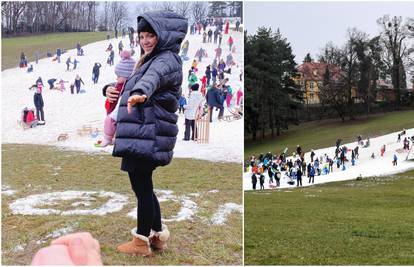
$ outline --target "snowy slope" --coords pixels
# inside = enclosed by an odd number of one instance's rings
[[[51,58],[40,59],[38,65],[34,64],[34,72],[28,74],[25,69],[15,68],[2,71],[1,94],[2,100],[2,143],[14,143],[43,144],[90,152],[101,152],[110,153],[112,148],[95,148],[93,144],[102,137],[94,138],[78,135],[78,130],[87,125],[102,131],[105,116],[104,101],[101,90],[104,85],[115,81],[114,66],[111,67],[105,63],[109,53],[104,51],[111,42],[115,49],[115,65],[118,61],[117,49],[119,40],[111,39],[83,46],[85,56],[76,57],[76,49],[70,50],[61,56],[61,63],[52,62]],[[241,162],[242,158],[243,126],[243,120],[224,122],[214,120],[210,127],[210,144],[198,144],[191,141],[187,142],[182,141],[184,134],[184,115],[180,114],[178,123],[179,127],[179,132],[175,149],[175,157],[195,158],[216,161]],[[41,75],[44,85],[43,94],[46,125],[24,131],[17,123],[21,116],[21,110],[25,107],[34,107],[33,100],[33,92],[28,89]],[[243,65],[243,36],[241,32],[230,31],[236,48],[235,60],[238,64],[238,68],[233,68],[232,75],[227,75],[230,79],[230,84],[236,92],[242,84],[238,76]],[[202,35],[188,35],[187,36],[190,43],[188,55],[191,59],[183,63],[184,80],[183,85],[183,94],[188,95],[186,78],[194,55],[201,45]],[[81,86],[86,90],[86,94],[70,95],[69,84],[74,81],[76,74],[80,75],[86,85]],[[198,69],[204,74],[205,67],[213,61],[215,44],[204,44],[202,48],[206,49],[209,57],[199,64]],[[67,80],[65,92],[50,90],[46,81],[51,78]],[[95,62],[100,62],[102,66],[98,84],[93,84],[91,78],[92,68]],[[80,61],[76,70],[67,72],[65,62],[68,56],[75,57]],[[62,142],[58,142],[57,137],[64,133],[69,134],[69,140]],[[229,35],[224,35],[222,46],[224,51],[228,50],[226,43]],[[127,37],[122,40],[125,47],[129,49],[129,41]],[[138,52],[133,59],[138,58]],[[223,51],[223,56],[227,56]]]
[[[397,132],[374,138],[370,138],[370,146],[366,148],[359,147],[359,159],[356,160],[355,166],[351,166],[350,162],[345,163],[346,169],[343,171],[337,168],[335,163],[333,167],[333,172],[327,175],[315,176],[315,184],[318,184],[330,182],[356,179],[360,175],[363,177],[388,175],[403,172],[414,168],[414,161],[406,161],[407,151],[402,152],[403,144],[402,142],[397,143],[397,137],[399,132]],[[313,150],[318,158],[326,154],[332,158],[336,147],[330,147],[317,150]],[[244,173],[243,180],[243,186],[244,190],[252,190],[251,176],[251,172],[249,171]],[[296,187],[296,180],[294,186],[287,184],[288,178],[282,176],[280,188]],[[414,128],[412,128],[407,130],[407,134],[402,137],[402,141],[405,137],[414,136]],[[398,158],[398,165],[393,167],[392,163],[394,152]],[[269,189],[269,178],[266,170],[265,175],[265,188]],[[358,145],[355,141],[354,143],[342,144],[347,147],[353,149]],[[380,150],[382,145],[386,145],[386,151],[383,157],[380,156]],[[305,175],[302,179],[303,186],[309,186],[308,179]],[[305,154],[305,161],[310,163],[310,152]],[[411,150],[410,158],[414,158],[414,150]],[[347,158],[350,159],[351,155],[351,151],[347,153]],[[371,154],[375,153],[375,159],[371,159]],[[260,188],[259,182],[256,188]],[[412,144],[410,141],[410,147]]]

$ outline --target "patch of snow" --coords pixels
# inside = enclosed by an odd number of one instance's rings
[[[237,212],[242,213],[243,211],[243,206],[235,203],[225,203],[224,205],[220,205],[218,210],[213,216],[211,220],[212,224],[215,225],[224,225],[227,220],[227,216],[233,212]]]
[[[18,191],[14,190],[11,190],[11,187],[7,185],[2,185],[1,194],[4,195],[9,196],[13,195]]]
[[[195,197],[199,197],[200,195],[200,193],[190,193],[189,196]]]
[[[20,244],[16,246],[11,250],[16,253],[19,252],[24,251],[24,246]]]
[[[192,201],[187,197],[181,197],[180,202],[182,206],[180,210],[177,215],[176,215],[171,218],[167,219],[163,219],[163,221],[169,222],[173,221],[177,221],[177,222],[185,220],[192,220],[194,215],[198,212],[198,208],[197,204],[193,201]]]
[[[187,196],[182,196],[180,197],[173,194],[173,191],[169,190],[154,190],[158,196],[158,200],[161,204],[161,202],[172,201],[178,203],[181,205],[180,209],[178,213],[170,218],[162,218],[162,220],[168,222],[175,221],[192,220],[195,215],[198,211],[198,205]],[[127,216],[132,218],[137,219],[137,208],[132,209],[127,215]],[[199,194],[197,193],[191,193],[189,195]]]
[[[78,224],[79,223],[74,223],[76,224],[71,225],[58,229],[47,235],[43,238],[40,240],[36,241],[36,244],[40,245],[48,242],[48,239],[54,239],[61,236],[74,232],[75,228]]]
[[[220,191],[216,189],[208,191],[210,193],[217,193]]]
[[[402,151],[403,145],[402,139],[414,135],[414,128],[406,129],[406,135],[401,136],[401,142],[397,142],[397,136],[401,131],[395,132],[381,136],[370,138],[370,145],[367,149],[359,145],[359,156],[354,167],[350,162],[345,163],[346,169],[343,171],[334,164],[332,172],[326,175],[315,176],[315,180],[314,184],[320,184],[337,181],[354,180],[359,176],[365,177],[380,176],[387,176],[408,171],[414,169],[414,161],[405,160],[409,151]],[[326,154],[333,159],[336,147],[331,147],[314,150],[315,154],[315,158]],[[252,190],[251,175],[251,171],[243,173],[243,190]],[[294,185],[288,185],[289,178],[284,175],[281,180],[281,186],[278,188],[292,188],[296,187],[296,180]],[[341,147],[345,146],[350,149],[354,149],[358,145],[356,141],[348,144],[341,144]],[[311,186],[306,176],[302,176],[302,182],[303,186]],[[269,189],[269,179],[267,171],[265,173],[265,189]],[[380,150],[383,144],[387,144],[384,156],[380,156]],[[394,167],[392,163],[394,153],[398,158],[398,165]],[[305,154],[305,161],[310,163],[310,151]],[[375,155],[375,159],[370,158],[373,152]],[[347,158],[351,157],[350,152],[347,152]],[[410,146],[414,145],[411,142]]]
[[[27,197],[18,199],[11,203],[9,206],[13,213],[13,214],[30,215],[49,215],[53,214],[68,215],[104,215],[108,213],[120,211],[127,202],[128,198],[121,194],[111,192],[99,191],[101,192],[89,191],[63,191],[59,192],[47,193],[31,195]],[[50,204],[55,205],[61,201],[78,200],[80,199],[86,201],[90,200],[94,197],[101,198],[109,198],[109,200],[101,206],[99,208],[82,210],[78,209],[63,211],[55,209],[42,207]]]
[[[86,126],[91,126],[93,130],[97,128],[102,132],[106,111],[104,107],[105,99],[102,95],[102,89],[104,85],[114,82],[116,78],[114,67],[120,59],[117,53],[115,53],[115,65],[110,67],[106,62],[108,55],[105,51],[110,42],[116,47],[120,39],[124,44],[129,44],[128,35],[124,38],[105,40],[88,44],[83,46],[85,56],[76,56],[77,50],[72,48],[62,55],[60,63],[52,62],[52,58],[40,59],[38,63],[28,62],[34,66],[33,73],[28,73],[26,68],[13,68],[2,71],[1,88],[5,88],[1,91],[2,105],[2,142],[7,143],[51,145],[65,149],[84,151],[90,153],[103,153],[110,154],[114,147],[98,148],[94,146],[99,137],[92,138],[89,134],[79,135],[78,130]],[[223,161],[241,163],[243,156],[242,145],[244,141],[243,130],[243,119],[236,120],[231,122],[217,120],[218,111],[214,111],[212,124],[210,124],[210,136],[208,144],[201,144],[191,141],[183,141],[185,127],[184,123],[185,119],[183,114],[179,114],[177,125],[179,129],[176,145],[174,149],[174,157],[181,158],[193,158],[219,162]],[[34,107],[33,100],[33,91],[27,90],[36,80],[39,76],[43,79],[44,87],[42,93],[45,105],[44,109],[46,124],[25,131],[15,122],[21,119],[21,112],[24,107]],[[198,63],[198,70],[197,77],[201,78],[204,74],[207,65],[213,62],[217,45],[213,43],[202,43],[202,35],[187,35],[185,40],[189,40],[188,60],[183,62],[183,72],[184,80],[182,86],[183,94],[188,96],[188,87],[187,74],[197,50],[201,47],[207,51],[208,56]],[[235,94],[239,88],[243,88],[243,83],[239,79],[239,75],[244,66],[243,43],[243,32],[237,32],[230,30],[228,35],[223,35],[222,56],[225,60],[229,52],[226,42],[232,36],[236,50],[233,56],[237,66],[233,66],[231,74],[226,74]],[[70,94],[69,84],[73,82],[78,73],[86,85],[81,86],[87,92],[82,94]],[[67,80],[66,91],[50,90],[47,81],[52,78]],[[98,83],[94,84],[91,79],[92,68],[95,62],[100,62],[102,66]],[[69,55],[72,59],[76,58],[79,62],[76,70],[67,71],[65,62]],[[64,142],[56,140],[60,134],[68,134],[69,138]],[[135,48],[137,52],[133,57],[136,61],[139,57],[139,49]],[[224,115],[230,115],[226,107]],[[72,113],[76,109],[76,114]],[[55,171],[59,170],[56,166]]]

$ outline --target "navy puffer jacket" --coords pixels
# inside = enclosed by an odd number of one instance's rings
[[[148,12],[138,17],[138,21],[144,19],[152,26],[158,38],[158,42],[154,50],[137,71],[126,81],[121,98],[118,112],[116,136],[113,155],[123,157],[121,169],[125,171],[133,171],[139,169],[154,169],[155,167],[169,164],[172,159],[178,128],[176,124],[178,117],[175,113],[178,108],[178,101],[181,95],[181,86],[183,78],[181,60],[178,54],[181,44],[187,32],[188,25],[186,19],[172,12],[161,11]],[[130,96],[135,94],[146,95],[147,99],[144,103],[134,106],[131,113],[127,113],[127,101]]]

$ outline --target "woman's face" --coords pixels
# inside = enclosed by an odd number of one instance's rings
[[[140,32],[139,35],[139,39],[140,45],[143,49],[145,54],[149,54],[155,47],[158,41],[158,39],[156,35],[152,33],[146,32]]]

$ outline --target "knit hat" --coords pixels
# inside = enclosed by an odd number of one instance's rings
[[[150,24],[143,18],[140,18],[138,21],[138,33],[143,32],[147,32],[151,33],[156,34],[154,30]]]
[[[115,67],[115,74],[120,77],[124,77],[128,78],[132,73],[134,69],[135,65],[135,60],[134,60],[130,58],[124,58],[126,59],[121,59],[121,61],[119,61]]]
[[[199,85],[200,84],[196,83],[192,85],[191,88],[192,91],[198,91],[199,87]]]
[[[131,57],[131,53],[127,50],[123,50],[120,55],[121,59],[130,59]]]

